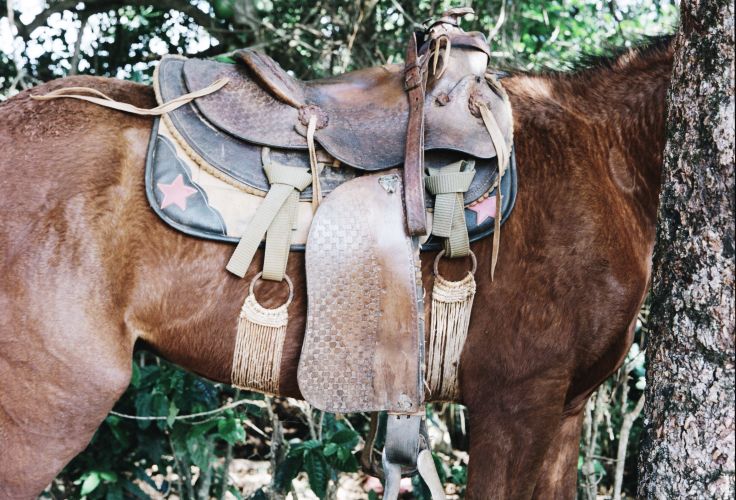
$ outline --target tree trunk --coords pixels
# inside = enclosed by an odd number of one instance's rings
[[[650,339],[644,429],[641,448],[639,496],[643,498],[734,498],[734,326],[734,0],[682,0],[681,27],[677,37],[674,69],[669,98],[669,115],[654,262]]]

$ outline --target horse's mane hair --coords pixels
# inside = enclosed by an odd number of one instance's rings
[[[589,70],[601,69],[606,70],[613,70],[620,69],[630,64],[636,60],[647,60],[652,57],[663,56],[668,54],[671,50],[674,39],[673,35],[648,36],[636,42],[632,46],[626,47],[608,47],[605,54],[601,55],[597,55],[583,54],[573,65],[573,73]]]
[[[623,70],[630,67],[637,62],[645,62],[658,57],[666,57],[672,53],[674,35],[669,35],[651,36],[645,37],[630,46],[606,47],[604,54],[583,54],[571,65],[573,69],[564,71],[549,69],[544,69],[532,71],[510,68],[506,70],[511,74],[547,77],[555,79],[562,79],[586,76],[598,71],[612,71]]]

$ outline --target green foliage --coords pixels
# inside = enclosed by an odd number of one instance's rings
[[[255,47],[268,53],[301,78],[326,76],[365,66],[402,61],[407,34],[446,8],[466,5],[464,0],[401,2],[390,0],[351,2],[329,0],[315,3],[292,0],[217,0],[213,1],[171,0],[163,7],[153,2],[149,5],[138,3],[111,8],[109,2],[89,1],[72,6],[64,0],[48,0],[48,8],[26,25],[17,20],[21,12],[16,12],[17,48],[0,58],[0,94],[11,93],[22,87],[75,72],[87,74],[123,77],[137,81],[149,82],[156,61],[165,53],[196,53],[204,57],[216,56],[243,47]],[[677,8],[674,3],[643,0],[628,2],[573,0],[492,0],[472,5],[477,13],[463,20],[465,30],[478,30],[492,38],[493,66],[532,70],[569,68],[584,54],[602,54],[614,47],[628,46],[648,36],[672,32],[677,18]],[[80,45],[75,42],[81,28],[88,35]],[[18,67],[23,73],[18,81]]]
[[[344,422],[335,420],[334,416],[325,416],[321,431],[327,432],[323,438],[303,441],[297,439],[291,442],[287,457],[277,470],[275,483],[278,488],[285,491],[289,489],[291,481],[302,471],[307,474],[310,487],[317,496],[321,498],[326,497],[329,480],[336,480],[339,472],[358,472],[359,463],[355,453],[355,448],[360,441],[360,436],[355,430],[348,428]]]
[[[157,485],[153,478],[156,473],[172,468],[183,482],[189,481],[195,489],[208,482],[213,493],[219,489],[223,476],[223,459],[229,447],[245,442],[246,434],[243,422],[247,418],[257,419],[261,413],[261,407],[246,404],[218,413],[212,417],[181,420],[175,418],[181,413],[191,414],[216,409],[227,401],[238,397],[237,391],[229,387],[211,383],[146,354],[140,354],[134,364],[130,387],[115,406],[116,413],[133,414],[140,418],[153,417],[157,420],[130,420],[114,414],[109,415],[96,433],[86,450],[69,464],[51,487],[50,493],[68,498],[111,499],[128,497],[148,498],[139,485],[146,484],[162,493],[177,489],[182,498],[188,498],[186,486],[169,484],[166,480]],[[196,482],[191,481],[191,465],[199,468],[199,476]],[[249,398],[257,402],[261,395],[249,394]]]

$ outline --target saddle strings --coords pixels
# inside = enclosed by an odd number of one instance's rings
[[[144,116],[159,116],[174,110],[185,104],[186,104],[197,98],[211,94],[217,91],[223,87],[229,82],[229,78],[222,78],[215,81],[208,86],[202,89],[182,95],[165,103],[150,109],[137,107],[131,104],[117,101],[96,89],[88,87],[67,87],[58,89],[43,95],[31,95],[32,99],[42,101],[63,98],[71,98],[90,102],[105,107],[129,113]],[[95,96],[77,94],[72,92],[87,92]]]
[[[317,122],[317,116],[314,114],[310,114],[307,130],[307,141],[309,154],[310,166],[312,178],[312,202],[313,214],[317,210],[322,200],[322,195],[319,177],[320,173],[314,138]]]
[[[491,269],[491,278],[493,282],[499,251],[500,245],[501,200],[501,181],[506,171],[509,160],[510,151],[507,145],[503,134],[493,114],[483,102],[479,107],[482,119],[496,150],[498,161],[498,179],[496,189],[496,215],[494,218],[494,228]]]

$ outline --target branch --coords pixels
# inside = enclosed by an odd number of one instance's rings
[[[636,404],[634,409],[630,412],[624,414],[623,420],[619,435],[613,491],[613,500],[621,500],[621,493],[623,481],[626,454],[630,433],[634,423],[639,416],[644,406],[645,396],[646,395],[642,394]]]
[[[89,19],[86,15],[81,21],[81,25],[74,45],[74,50],[72,58],[70,63],[71,67],[69,73],[71,75],[75,75],[78,73],[78,69],[80,58],[81,48],[81,44],[84,32],[87,26],[88,20]]]

